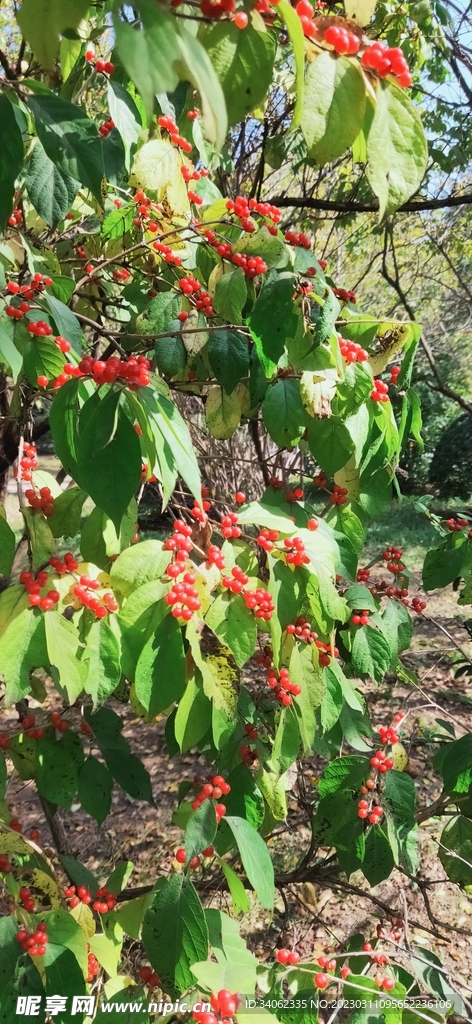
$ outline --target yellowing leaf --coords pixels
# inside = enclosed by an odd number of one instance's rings
[[[205,408],[205,417],[208,429],[213,437],[223,440],[228,439],[235,431],[239,425],[241,416],[241,396],[235,392],[230,395],[226,394],[223,388],[215,386],[210,389]]]
[[[174,214],[183,215],[188,213],[190,209],[186,186],[180,170],[181,161],[176,148],[167,140],[153,139],[145,144],[139,151],[134,162],[130,178],[130,185],[158,193],[158,201],[166,198]]]
[[[403,744],[399,743],[392,744],[391,752],[391,756],[394,763],[394,768],[399,771],[405,771],[409,762],[408,754]]]

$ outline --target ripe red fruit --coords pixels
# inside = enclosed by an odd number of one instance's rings
[[[248,15],[242,11],[238,11],[234,18],[234,23],[237,28],[242,30],[246,28],[248,24]]]
[[[179,864],[184,864],[186,860],[186,852],[184,848],[180,848],[176,851],[175,856],[175,858]]]
[[[276,959],[280,964],[284,965],[289,961],[290,951],[284,948],[277,950]]]
[[[243,492],[239,491],[234,495],[235,501],[239,504],[243,504],[246,500],[246,496]]]
[[[146,983],[150,980],[152,973],[153,973],[151,967],[147,966],[142,966],[139,971],[139,976],[142,981]]]
[[[314,977],[314,983],[315,987],[322,990],[326,988],[331,980],[329,975],[323,972],[319,972]]]

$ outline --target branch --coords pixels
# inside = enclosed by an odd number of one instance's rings
[[[300,209],[309,209],[336,212],[349,214],[378,212],[379,206],[377,202],[365,203],[356,203],[352,201],[341,202],[316,198],[289,196],[281,196],[271,200],[273,205],[280,208],[292,207]],[[402,205],[396,212],[417,212],[440,209],[472,204],[472,194],[452,195],[441,199],[419,200],[410,201]]]

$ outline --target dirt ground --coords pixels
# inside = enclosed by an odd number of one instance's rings
[[[115,709],[125,720],[124,734],[150,773],[157,807],[134,801],[115,786],[112,811],[100,830],[78,805],[61,815],[76,856],[103,880],[120,859],[132,860],[135,866],[129,885],[142,886],[168,872],[183,833],[170,823],[180,781],[191,778],[203,768],[203,759],[190,755],[169,759],[164,744],[164,720],[151,726],[135,718],[128,705],[115,703]],[[419,806],[430,804],[440,793],[439,780],[431,769],[423,770],[436,746],[432,737],[442,730],[435,723],[436,718],[453,722],[457,737],[472,730],[472,681],[468,675],[453,679],[451,655],[458,655],[454,643],[472,655],[472,645],[462,621],[468,614],[457,608],[455,594],[430,599],[427,612],[439,625],[426,618],[416,620],[414,644],[404,663],[418,674],[419,691],[391,679],[379,688],[368,687],[366,693],[374,723],[388,721],[394,711],[408,707],[414,709],[406,732],[409,757],[409,771],[416,783]],[[370,893],[402,915],[407,908],[410,941],[436,952],[458,983],[470,984],[472,976],[472,897],[448,881],[437,855],[437,841],[448,818],[430,818],[420,828],[421,867],[420,878],[431,883],[427,891],[432,914],[441,924],[431,924],[419,886],[397,871],[385,882],[371,889]],[[382,920],[382,913],[367,897],[307,883],[291,887],[285,892],[286,905],[279,896],[273,920],[254,903],[242,926],[250,946],[261,960],[272,959],[276,943],[297,947],[298,951],[312,960],[323,951],[336,950],[345,936],[362,930],[367,940],[374,937],[376,920]],[[288,831],[270,840],[276,872],[293,868],[310,842],[307,828],[297,828],[300,813],[295,800],[289,810]],[[27,833],[34,827],[40,828],[42,845],[49,847],[51,842],[33,784],[21,782],[16,775],[8,788],[8,800]],[[306,773],[314,792],[323,763],[313,759]],[[369,892],[368,882],[356,874],[349,882]],[[3,715],[2,729],[14,723],[15,714]],[[226,892],[215,898],[223,910],[228,899]]]

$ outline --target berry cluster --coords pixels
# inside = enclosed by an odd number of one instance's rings
[[[285,948],[282,948],[276,951],[276,959],[278,963],[283,965],[288,964],[294,966],[298,964],[300,960],[300,955],[295,951],[291,951]]]
[[[78,563],[71,552],[67,552],[64,556],[63,562],[58,556],[52,556],[48,562],[58,575],[63,575],[69,572],[73,572],[78,568]]]
[[[268,267],[265,261],[259,256],[249,257],[242,253],[235,253],[232,257],[232,262],[244,272],[245,276],[252,279],[259,275],[264,273],[267,271]]]
[[[63,890],[64,897],[69,903],[69,907],[74,910],[81,903],[88,905],[92,902],[92,897],[90,892],[85,885],[80,885],[77,887],[74,885],[70,885]]]
[[[46,952],[46,947],[48,942],[47,929],[47,923],[39,921],[36,925],[33,933],[29,934],[25,928],[21,928],[16,934],[16,938],[24,952],[28,952],[32,957],[44,956]],[[21,892],[30,892],[26,888],[19,891],[21,900]]]
[[[50,717],[51,725],[53,729],[57,729],[58,731],[63,732],[67,731],[68,727],[68,723],[62,717],[61,713],[57,711],[53,711]]]
[[[115,69],[115,65],[110,61],[105,61],[102,59],[95,60],[95,52],[89,48],[85,54],[86,61],[94,65],[96,71],[99,73],[110,75],[114,73]]]
[[[181,257],[175,255],[170,247],[163,243],[156,241],[153,244],[153,248],[161,254],[166,262],[173,265],[178,267],[181,266],[182,261]],[[150,229],[151,231],[151,224]]]
[[[254,197],[248,200],[244,197],[240,195],[234,200],[228,200],[226,204],[227,210],[238,218],[242,229],[251,233],[255,230],[255,225],[250,221],[251,216],[257,213],[270,220],[274,226],[278,224],[281,218],[281,213],[278,208],[266,202],[258,202]]]
[[[54,499],[52,496],[50,488],[46,486],[40,488],[39,493],[37,493],[35,489],[30,488],[25,491],[25,497],[32,508],[42,512],[45,517],[48,518],[54,513]]]
[[[110,117],[103,123],[99,127],[98,131],[100,136],[103,138],[107,137],[110,133],[116,126],[112,118]]]
[[[231,571],[231,576],[224,576],[221,581],[222,585],[227,589],[231,590],[232,593],[239,594],[242,592],[243,588],[249,581],[249,576],[243,572],[241,568],[236,564]]]
[[[9,874],[12,870],[12,866],[7,856],[2,854],[0,857],[0,874]]]
[[[236,525],[238,522],[238,514],[232,512],[222,517],[221,522],[221,531],[222,535],[225,539],[238,538],[241,536],[241,531],[240,527]]]
[[[32,607],[38,607],[45,612],[51,610],[60,599],[60,593],[55,589],[49,589],[45,595],[41,596],[41,592],[46,586],[49,580],[49,575],[46,569],[38,572],[36,580],[29,571],[23,571],[19,577],[19,581],[25,588],[29,596],[29,605]]]
[[[23,454],[19,464],[19,469],[14,473],[17,478],[28,482],[32,480],[32,471],[38,468],[36,445],[33,443],[24,442]]]
[[[401,366],[395,365],[390,368],[390,373],[391,377],[390,382],[391,385],[396,386],[398,377],[401,372]]]
[[[359,343],[352,342],[343,338],[339,338],[339,344],[341,355],[347,362],[352,363],[357,361],[362,362],[368,360],[368,354]]]
[[[369,620],[369,610],[362,610],[353,612],[350,619],[351,623],[355,625],[359,625],[363,626],[368,624]]]
[[[315,644],[319,652],[319,663],[321,667],[326,667],[330,664],[331,656],[337,657],[339,655],[339,651],[337,647],[331,648],[331,645],[316,639]]]
[[[174,552],[175,560],[172,564],[168,566],[166,572],[169,577],[174,578],[184,572],[188,556],[193,547],[193,543],[191,539],[192,527],[181,520],[174,521],[174,532],[164,543],[164,549]]]
[[[358,811],[357,816],[361,819],[368,819],[370,824],[375,825],[379,823],[384,813],[382,808],[378,804],[369,805],[369,801],[363,798],[358,801]]]
[[[273,696],[281,702],[284,706],[288,706],[292,704],[292,696],[298,696],[301,692],[301,687],[291,681],[286,667],[281,667],[278,673],[274,666],[266,670],[267,680],[268,685],[273,691]]]
[[[350,302],[356,305],[356,296],[354,292],[349,290],[346,290],[342,288],[333,288],[333,294],[344,303]]]
[[[249,591],[243,592],[244,600],[247,608],[253,611],[255,619],[263,619],[269,622],[275,607],[272,598],[264,588],[259,588],[254,591]]]
[[[225,558],[221,550],[218,546],[214,545],[210,545],[207,552],[207,558],[206,567],[209,568],[214,564],[218,569],[223,570],[225,567]]]
[[[140,980],[147,984],[152,988],[156,987],[160,984],[160,980],[158,975],[154,972],[150,966],[145,965],[140,968],[139,973]]]
[[[379,379],[374,379],[374,387],[370,395],[373,401],[378,402],[388,402],[388,392],[389,388],[388,384]]]
[[[33,912],[35,909],[35,902],[30,889],[26,887],[22,887],[19,892],[19,899],[24,909],[28,912]]]
[[[305,564],[309,564],[310,560],[306,552],[302,538],[296,536],[294,537],[284,539],[284,546],[287,550],[286,559],[287,564],[292,564],[296,566],[301,566]]]
[[[413,81],[408,65],[402,50],[399,47],[389,48],[385,41],[376,41],[364,51],[361,58],[361,62],[364,68],[376,71],[379,77],[383,78],[390,74],[395,76],[399,86],[403,88],[407,88],[411,86]]]
[[[327,483],[327,474],[323,471],[321,471],[313,477],[312,482],[314,486],[321,488],[325,488]]]
[[[181,618],[185,622],[190,621],[194,613],[200,609],[201,603],[197,591],[194,586],[196,577],[194,573],[189,572],[184,575],[183,582],[179,583],[174,583],[170,591],[164,598],[165,602],[172,607],[172,615],[176,618]],[[167,568],[173,568],[173,565]]]
[[[234,13],[236,5],[234,0],[200,0],[200,10],[204,16],[213,20],[219,20],[226,15],[231,15]],[[179,6],[183,0],[172,0],[173,6]]]
[[[367,568],[358,568],[356,576],[356,581],[362,583],[367,583],[369,579],[370,575],[370,570]]]
[[[332,492],[329,499],[331,504],[344,505],[346,502],[348,493],[348,489],[340,486],[334,483]]]
[[[23,215],[21,210],[15,209],[11,215],[8,219],[8,224],[13,227],[17,226],[21,224],[23,220]]]
[[[334,971],[336,968],[336,959],[331,959],[327,956],[325,954],[321,954],[317,959],[318,965],[327,971]]]
[[[93,579],[85,575],[79,577],[79,582],[72,589],[73,596],[78,600],[79,604],[87,608],[99,619],[105,618],[110,612],[115,612],[119,609],[119,605],[112,592],[105,592],[100,599],[96,592],[102,585],[98,579]]]
[[[341,26],[336,25],[328,27],[325,33],[324,40],[328,45],[332,46],[336,53],[340,55],[342,54],[353,55],[358,52],[360,45],[360,40],[353,32]]]
[[[116,894],[112,893],[104,886],[96,890],[95,899],[92,905],[93,910],[99,913],[104,914],[114,909],[117,901],[117,897]],[[80,898],[80,885],[76,891]]]
[[[393,574],[398,574],[402,573],[405,567],[401,560],[404,551],[401,548],[393,546],[388,546],[382,553],[382,558],[387,562],[386,569]]]
[[[268,552],[274,549],[274,542],[278,540],[279,536],[279,531],[275,530],[270,530],[265,528],[260,530],[255,542],[266,551]]]
[[[318,634],[312,630],[311,625],[303,616],[299,616],[293,624],[288,624],[286,628],[287,634],[292,635],[301,640],[307,643],[313,643],[317,638]]]
[[[251,749],[249,745],[245,744],[240,747],[239,750],[242,760],[248,767],[251,767],[258,758],[258,753],[256,748]]]
[[[127,268],[121,267],[113,270],[113,279],[118,282],[127,281],[132,277],[131,272]]]
[[[467,519],[459,518],[451,518],[445,521],[447,527],[449,531],[454,532],[459,532],[470,525]]]
[[[117,380],[128,385],[131,390],[137,390],[142,386],[148,385],[150,381],[149,372],[151,362],[143,355],[137,356],[131,355],[126,359],[122,359],[117,355],[109,357],[106,361],[96,360],[91,356],[84,357],[80,362],[78,368],[81,374],[91,377],[96,384],[112,383]]]
[[[86,979],[87,983],[92,983],[94,978],[99,973],[100,967],[99,963],[97,959],[94,954],[89,952],[87,959],[87,975]]]
[[[411,605],[414,611],[419,614],[423,612],[427,607],[427,603],[416,597],[412,599]]]
[[[213,799],[219,801],[221,797],[226,795],[231,791],[231,787],[221,775],[217,775],[213,777],[209,776],[209,781],[203,785],[201,789],[197,792],[195,797],[191,804],[192,810],[197,810],[206,799]],[[217,824],[226,813],[226,808],[224,804],[216,803],[215,809]],[[199,783],[200,779],[196,776],[195,784]]]
[[[53,280],[50,276],[45,276],[38,272],[31,276],[30,282],[21,286],[16,282],[11,280],[7,282],[6,288],[9,294],[13,296],[21,296],[23,300],[32,300],[40,293],[53,284]],[[12,317],[12,312],[8,313],[8,309],[12,309],[15,307],[7,307],[5,312]],[[23,316],[28,310],[25,310],[20,312]],[[15,318],[21,319],[21,316],[15,316]]]
[[[160,127],[166,130],[169,134],[171,142],[187,153],[191,152],[193,147],[191,142],[190,142],[179,134],[178,127],[171,117],[166,115],[162,115],[157,118],[157,122]]]
[[[285,491],[285,500],[289,503],[293,503],[296,501],[303,499],[304,495],[304,490],[300,486],[296,488],[290,491],[290,489]]]
[[[198,854],[192,858],[189,863],[189,869],[196,870],[200,865],[201,861],[200,857],[207,858],[213,857],[214,853],[214,848],[211,844],[203,850],[200,856]],[[186,853],[185,848],[182,847],[176,850],[175,857],[176,861],[180,864],[185,864],[186,858]]]
[[[284,238],[287,243],[299,247],[304,248],[308,250],[311,249],[311,242],[308,236],[303,232],[297,233],[290,230],[284,234]],[[300,4],[306,2],[306,0],[300,0]]]

